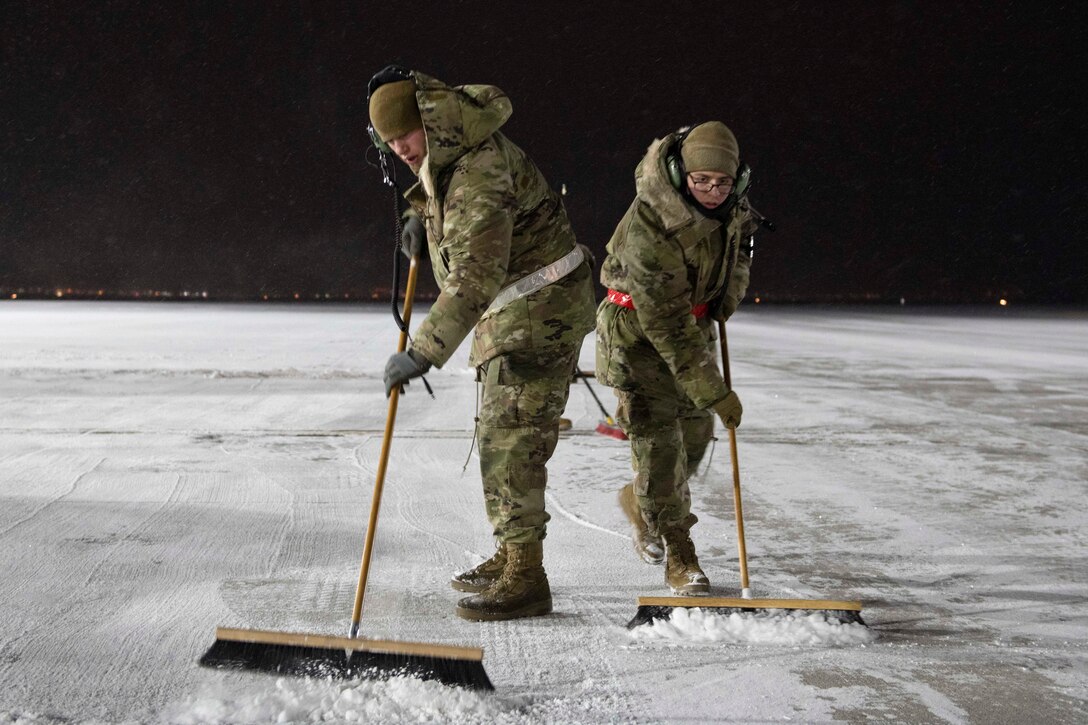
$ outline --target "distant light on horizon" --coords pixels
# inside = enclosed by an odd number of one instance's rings
[[[231,300],[321,302],[356,301],[378,300],[390,293],[385,288],[373,288],[368,291],[347,291],[336,289],[324,291],[301,290],[284,293],[257,291],[248,294],[211,290],[175,289],[93,287],[89,288],[48,286],[44,287],[18,287],[0,284],[0,300],[29,299],[82,300],[104,299],[146,301],[194,300]],[[423,299],[434,299],[434,294],[424,293],[419,296]]]
[[[999,305],[1002,306],[1007,306],[1007,304],[1008,304],[1006,299],[1003,298],[999,300]]]

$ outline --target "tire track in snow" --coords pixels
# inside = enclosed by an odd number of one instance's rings
[[[41,505],[33,510],[31,513],[0,531],[0,537],[5,536],[13,530],[33,519],[48,508],[73,494],[81,481],[88,475],[94,472],[106,459],[106,457],[102,457],[87,470],[80,473],[71,481],[66,491],[46,501]]]
[[[112,562],[113,557],[122,547],[135,542],[139,542],[143,533],[152,528],[151,523],[160,516],[165,509],[175,503],[178,492],[181,487],[182,477],[180,473],[174,472],[175,481],[168,496],[161,501],[156,507],[135,526],[121,536],[112,541],[108,549],[87,573],[81,587],[89,587],[95,580],[102,567]]]
[[[72,431],[63,429],[37,429],[29,430],[25,428],[0,428],[0,432],[20,436],[30,434],[45,437],[54,436],[60,436],[67,442],[68,437],[72,435]],[[20,462],[44,452],[60,449],[60,444],[53,444],[20,454],[14,454],[0,458],[0,464],[7,466]],[[88,429],[76,432],[76,437],[81,438],[93,434],[106,433],[99,429]]]
[[[422,522],[423,517],[419,514],[417,505],[414,499],[418,497],[410,495],[395,495],[395,502],[396,512],[404,523],[420,533],[424,534],[433,539],[444,541],[456,549],[460,549],[470,555],[477,553],[464,548],[464,544],[435,532],[433,527],[426,527]],[[369,474],[376,480],[376,469],[362,460],[360,448],[371,439],[363,442],[353,448],[353,457],[356,467]],[[429,459],[436,464],[442,462],[432,454]],[[438,547],[432,545],[436,555],[432,557],[437,561]],[[383,504],[385,500],[383,484]],[[387,466],[387,481],[388,477],[389,467]]]
[[[225,442],[219,444],[218,448],[226,455],[240,461],[255,475],[283,491],[288,497],[288,509],[287,516],[281,518],[274,535],[275,541],[274,550],[266,561],[264,576],[270,578],[284,558],[284,547],[290,533],[296,526],[297,505],[298,501],[295,492],[278,481],[273,473],[264,471],[252,462],[253,458],[247,455],[233,452],[227,449]]]

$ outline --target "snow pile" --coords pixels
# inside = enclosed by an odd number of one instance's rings
[[[210,693],[171,707],[165,714],[166,721],[180,725],[206,725],[232,723],[342,723],[377,722],[387,723],[408,722],[418,723],[441,722],[491,722],[502,719],[508,709],[499,698],[478,692],[404,676],[378,681],[355,681],[279,678],[272,689],[261,687],[242,694],[236,686],[222,685],[223,693]]]
[[[863,625],[855,623],[845,624],[823,612],[784,611],[780,610],[722,614],[697,608],[675,608],[668,620],[659,619],[632,629],[629,634],[633,638],[643,640],[666,640],[692,642],[722,642],[738,644],[801,645],[833,646],[864,645],[875,641],[876,635]]]

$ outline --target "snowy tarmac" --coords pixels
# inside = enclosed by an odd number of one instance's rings
[[[347,682],[304,681],[197,668],[217,625],[344,635],[350,615],[386,411],[380,371],[398,336],[386,307],[0,301],[0,723],[483,722],[739,722],[1088,723],[1088,313],[1004,310],[743,308],[729,325],[733,381],[746,409],[738,440],[753,596],[862,600],[868,636],[835,637],[750,619],[718,623],[719,636],[700,639],[682,631],[635,637],[625,629],[639,595],[667,596],[662,569],[642,563],[632,551],[615,493],[631,477],[626,443],[593,433],[601,414],[582,383],[573,387],[566,415],[574,422],[550,465],[545,559],[557,611],[545,619],[471,624],[454,617],[449,575],[491,554],[475,453],[470,454],[475,387],[465,345],[446,368],[429,374],[436,401],[414,382],[401,400],[363,616],[366,637],[481,647],[495,693],[479,694],[411,680]],[[692,483],[696,546],[716,596],[739,596],[728,445],[724,436]],[[581,368],[593,370],[593,337],[583,345]]]

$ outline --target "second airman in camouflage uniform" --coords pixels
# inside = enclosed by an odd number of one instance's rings
[[[600,279],[609,291],[597,312],[597,374],[599,381],[616,389],[619,400],[617,418],[630,439],[635,479],[620,491],[620,505],[633,524],[635,549],[649,563],[666,562],[666,582],[677,595],[708,594],[710,584],[699,566],[689,532],[696,519],[691,510],[687,478],[699,463],[713,434],[713,411],[730,427],[738,426],[743,409],[718,368],[712,320],[730,317],[747,290],[750,260],[748,242],[756,228],[745,199],[730,194],[740,161],[736,139],[725,125],[712,121],[653,142],[635,171],[636,197],[609,241]]]
[[[440,294],[416,332],[409,350],[391,357],[385,373],[387,390],[448,361],[461,342],[472,333],[470,360],[483,384],[478,434],[486,511],[500,545],[492,559],[452,579],[454,589],[476,593],[459,601],[457,615],[474,621],[544,615],[552,610],[551,595],[542,559],[547,520],[544,502],[547,463],[557,445],[559,417],[564,410],[582,339],[594,326],[592,262],[587,249],[577,244],[561,200],[526,154],[499,131],[513,110],[505,93],[490,85],[468,85],[454,88],[415,70],[404,78],[378,86],[370,98],[371,121],[378,134],[420,179],[406,194],[414,214],[405,227],[406,246],[427,244]]]

